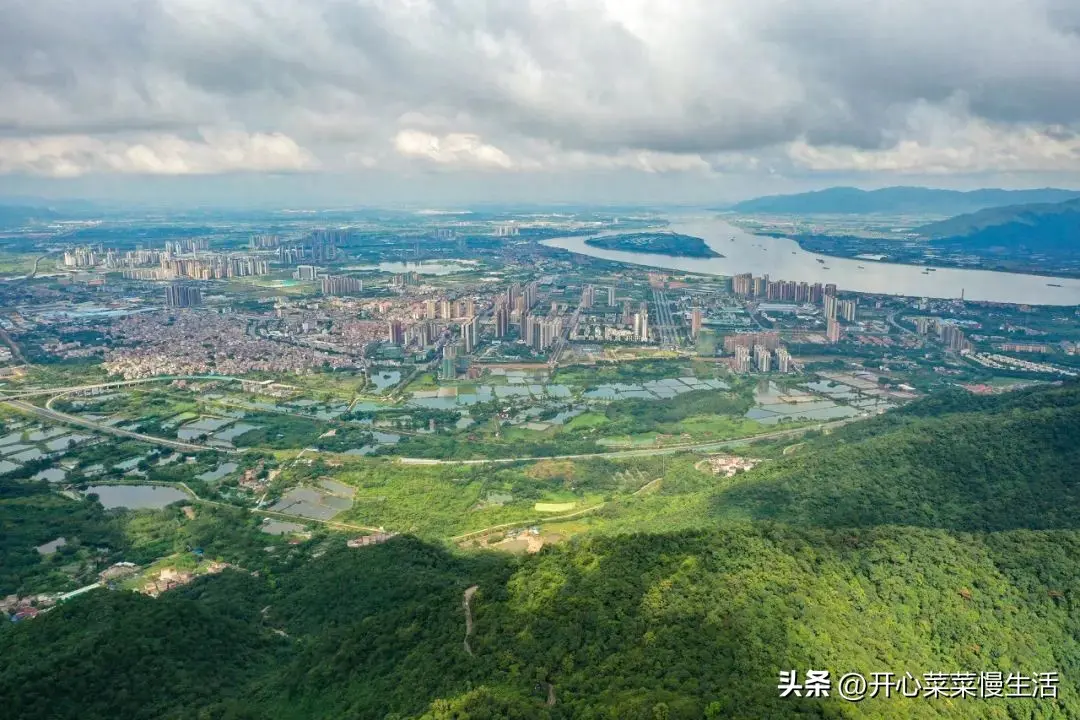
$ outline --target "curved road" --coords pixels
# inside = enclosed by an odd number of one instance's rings
[[[823,430],[841,426],[862,418],[857,417],[843,419],[806,427],[767,433],[729,440],[700,443],[688,443],[656,448],[625,450],[579,454],[543,456],[531,456],[507,458],[489,458],[466,460],[450,460],[400,457],[397,461],[403,464],[424,465],[465,465],[500,464],[530,461],[600,458],[618,458],[668,454],[698,450],[723,449],[754,441],[780,438],[799,435],[811,430]]]
[[[48,388],[8,394],[0,394],[0,400],[6,400],[45,396],[60,396],[74,393],[143,384],[154,382],[162,382],[180,380],[209,380],[239,382],[243,379],[230,376],[210,375],[164,375],[130,380],[120,380],[86,385]]]
[[[198,452],[213,450],[237,454],[239,450],[168,439],[113,427],[54,410],[50,406],[55,399],[74,393],[155,382],[179,380],[208,380],[239,381],[240,379],[229,376],[193,376],[162,376],[133,380],[108,382],[89,385],[54,388],[4,395],[0,394],[0,402],[20,412],[27,413],[52,422],[80,427],[100,433],[133,439],[143,442],[190,452]],[[21,400],[24,398],[50,396],[44,408]]]
[[[190,452],[200,452],[208,450],[217,450],[233,453],[240,452],[234,449],[220,448],[157,437],[105,425],[49,409],[36,406],[20,400],[8,400],[3,403],[18,411],[34,415],[42,419],[57,423],[76,426],[98,432],[137,440],[148,443]]]
[[[904,335],[915,335],[918,334],[900,324],[895,319],[895,312],[890,312],[887,316],[887,323],[896,328]]]

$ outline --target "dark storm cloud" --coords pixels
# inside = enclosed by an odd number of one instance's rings
[[[796,141],[813,147],[890,148],[916,132],[926,142],[948,118],[990,124],[997,133],[1032,128],[1069,142],[1080,116],[1080,4],[1063,0],[800,0],[486,0],[6,0],[0,17],[0,139],[65,134],[101,137],[163,133],[190,138],[213,128],[283,134],[324,158],[385,153],[399,131],[420,128],[436,139],[451,134],[454,153],[426,152],[433,159],[468,157],[471,148],[503,149],[512,157],[527,148],[614,156],[629,151],[681,154],[753,153]],[[397,144],[418,156],[419,135]]]

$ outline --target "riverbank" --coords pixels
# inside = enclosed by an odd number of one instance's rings
[[[937,255],[942,252],[950,252],[949,248],[926,245],[926,250],[936,254],[930,254],[920,249],[913,249],[906,243],[900,248],[901,240],[883,240],[853,236],[793,235],[771,234],[767,236],[791,240],[797,243],[802,250],[829,257],[857,260],[864,259],[868,255],[879,256],[875,261],[887,264],[931,268],[944,268],[1020,274],[1053,278],[1080,278],[1080,268],[1066,264],[1049,270],[1043,265],[1030,263],[1025,256],[1017,255],[1004,258],[989,258],[969,253],[953,257]],[[978,262],[972,262],[972,258],[978,258]]]
[[[669,226],[672,231],[701,238],[713,249],[724,254],[723,258],[682,258],[652,253],[638,253],[604,249],[587,244],[584,237],[565,237],[544,241],[544,245],[607,261],[708,275],[729,276],[746,273],[794,282],[831,283],[848,292],[921,298],[957,299],[962,296],[971,301],[1041,306],[1080,306],[1080,278],[999,272],[975,269],[944,268],[927,273],[925,266],[826,256],[806,251],[793,240],[749,233],[716,216],[685,216]]]

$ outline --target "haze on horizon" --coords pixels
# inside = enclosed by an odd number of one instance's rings
[[[8,0],[0,17],[0,194],[170,202],[326,204],[517,202],[714,202],[842,184],[872,187],[921,184],[948,188],[1080,186],[1080,4],[1067,0],[910,0],[900,3],[877,0],[663,0],[476,0]]]

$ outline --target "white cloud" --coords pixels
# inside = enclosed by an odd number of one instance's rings
[[[545,160],[535,163],[550,170],[628,170],[652,174],[692,172],[707,173],[712,172],[712,166],[701,155],[692,153],[684,154],[639,150],[623,150],[613,154],[591,153],[576,151],[564,152],[551,149],[545,156]]]
[[[1080,171],[1080,134],[1062,126],[1007,125],[921,106],[911,113],[908,126],[889,147],[869,150],[834,145],[814,146],[801,139],[787,146],[787,154],[796,166],[815,171],[843,171],[930,175],[999,172],[1040,173],[1066,173]]]
[[[360,170],[378,166],[386,174],[424,162],[450,171],[559,172],[591,168],[636,175],[644,181],[673,176],[861,171],[869,173],[1078,172],[1074,138],[1080,131],[1080,3],[1063,0],[666,0],[272,0],[36,0],[6,4],[0,35],[0,172],[69,175],[98,172],[184,174],[290,169]]]
[[[291,138],[279,133],[208,132],[199,139],[189,140],[173,135],[152,135],[130,140],[102,139],[84,135],[68,135],[25,138],[0,138],[0,172],[18,172],[62,178],[97,172],[162,175],[191,175],[246,171],[264,172],[305,170],[314,167],[315,160]]]
[[[513,162],[505,152],[496,146],[486,143],[477,135],[465,133],[450,133],[440,137],[420,130],[407,129],[398,132],[394,139],[394,147],[399,154],[406,157],[426,159],[440,164],[472,167],[509,169],[513,167]]]

